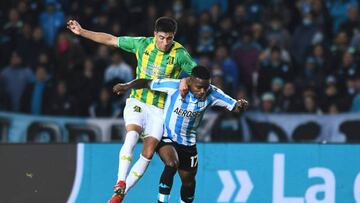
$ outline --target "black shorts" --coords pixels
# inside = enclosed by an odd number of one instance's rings
[[[196,145],[190,146],[181,145],[177,143],[172,141],[171,139],[163,137],[158,145],[156,149],[157,152],[162,147],[166,145],[172,145],[175,149],[178,155],[179,159],[179,169],[185,170],[188,171],[192,171],[197,170],[198,164],[198,155]]]

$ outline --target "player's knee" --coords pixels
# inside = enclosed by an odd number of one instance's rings
[[[183,178],[182,179],[183,184],[184,186],[188,186],[188,187],[192,186],[196,184],[195,176],[191,175],[187,176]]]
[[[186,179],[188,180],[184,180],[182,184],[184,187],[195,187],[196,183],[195,179]]]
[[[152,158],[154,154],[154,150],[150,149],[144,149],[142,153],[142,156],[146,158],[147,159],[152,159]]]
[[[179,167],[179,163],[178,160],[168,160],[170,161],[166,161],[165,165],[169,167],[177,169]]]

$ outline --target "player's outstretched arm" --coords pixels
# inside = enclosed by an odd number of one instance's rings
[[[119,83],[113,86],[113,92],[119,95],[129,90],[135,88],[133,89],[149,88],[152,80],[144,79],[136,79],[126,83]]]
[[[248,106],[248,102],[244,99],[241,99],[237,101],[233,110],[231,111],[236,112],[240,112],[246,110],[247,106]]]
[[[110,34],[105,33],[101,32],[96,32],[84,29],[81,26],[76,20],[69,20],[67,23],[67,28],[73,32],[74,34],[79,35],[83,37],[99,43],[111,46],[115,46],[116,47],[118,42],[117,41],[117,37]]]

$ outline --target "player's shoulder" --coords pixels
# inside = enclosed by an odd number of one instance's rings
[[[221,89],[212,84],[210,84],[210,88],[209,86],[211,92],[215,92],[213,91],[218,92],[223,92]]]
[[[173,48],[175,50],[178,52],[187,52],[187,51],[182,44],[176,41],[174,41]]]
[[[166,86],[167,85],[172,87],[177,86],[179,86],[180,82],[180,79],[173,79],[167,78],[169,79],[157,79],[152,82],[159,84],[162,84]]]
[[[223,92],[224,91],[214,85],[210,84],[209,91],[209,95],[212,96],[216,97],[216,95],[222,94],[226,94]]]
[[[151,43],[152,41],[153,40],[149,37],[139,36],[135,37],[132,38],[138,42],[138,43],[147,44]]]
[[[153,42],[152,41],[151,37],[139,36],[126,36],[126,37],[138,42],[149,43]]]

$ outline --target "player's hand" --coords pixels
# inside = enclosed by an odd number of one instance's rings
[[[241,99],[237,101],[235,108],[235,112],[240,112],[246,110],[247,106],[248,106],[248,102],[244,99]]]
[[[79,35],[80,35],[80,33],[82,29],[82,28],[79,23],[75,20],[69,20],[67,23],[67,28],[73,32],[74,34]]]
[[[119,95],[127,91],[127,89],[128,91],[130,87],[129,86],[127,83],[119,83],[113,86],[113,92],[117,94],[118,95]]]
[[[184,78],[180,80],[180,94],[182,98],[186,98],[185,97],[188,92],[188,84],[187,82],[188,78]]]

